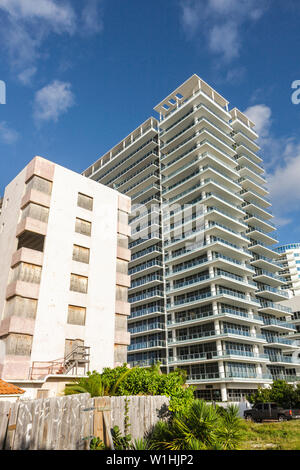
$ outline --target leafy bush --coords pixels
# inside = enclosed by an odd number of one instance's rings
[[[150,368],[140,368],[138,367],[130,369],[125,365],[111,369],[113,368],[105,368],[101,374],[95,371],[88,373],[88,377],[79,379],[76,384],[66,386],[65,390],[65,394],[81,393],[86,392],[90,393],[92,397],[108,395],[112,396],[116,395],[120,396],[125,395],[164,395],[170,397],[170,405],[169,409],[174,412],[183,410],[193,402],[194,398],[193,392],[194,388],[185,386],[186,378],[184,371],[175,371],[168,374],[161,373],[159,364]]]
[[[253,404],[261,402],[275,402],[284,408],[290,408],[288,407],[296,408],[300,407],[300,384],[298,383],[295,388],[293,385],[289,384],[283,380],[278,380],[273,382],[270,388],[263,388],[259,387],[255,393],[248,397],[249,401]]]

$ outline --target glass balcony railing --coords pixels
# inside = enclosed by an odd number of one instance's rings
[[[154,305],[154,306],[143,308],[133,311],[132,310],[129,319],[130,317],[130,319],[146,315],[153,314],[151,313],[163,314],[164,312],[164,308],[160,305]]]
[[[247,357],[251,358],[264,359],[268,359],[268,355],[266,354],[256,354],[252,351],[243,350],[235,349],[227,349],[222,352],[222,356],[224,357],[232,355],[235,356]]]
[[[152,138],[147,141],[141,146],[133,152],[131,153],[121,160],[112,168],[101,175],[100,179],[102,179],[117,168],[126,161],[127,161],[150,143],[154,143],[158,145],[158,142],[154,139]],[[113,156],[114,159],[118,154],[119,154],[125,150],[127,148],[123,148],[125,149],[122,149]],[[128,167],[126,167],[127,169],[128,171]]]
[[[187,381],[189,382],[208,381],[215,379],[219,379],[220,377],[220,376],[219,372],[214,372],[210,373],[196,374],[191,374],[187,376]]]
[[[130,328],[130,325],[128,328],[128,332],[129,330],[130,334],[134,334],[143,332],[150,331],[158,329],[163,330],[165,329],[165,325],[163,323],[159,323],[155,322],[157,323],[153,323],[146,325],[144,325],[136,327]]]
[[[270,362],[286,363],[293,364],[300,364],[300,360],[299,359],[287,356],[269,354],[268,357]]]
[[[151,260],[150,262],[142,264],[142,265],[134,267],[129,269],[128,274],[131,275],[144,270],[153,266],[163,267],[162,261],[158,260],[154,259],[156,260]]]
[[[154,365],[158,362],[159,362],[163,365],[167,364],[166,363],[166,359],[164,358],[153,358],[137,360],[133,359],[132,358],[131,354],[128,358],[128,362],[131,366],[132,367],[148,367]]]
[[[148,240],[152,239],[157,238],[161,239],[162,237],[160,233],[158,232],[153,232],[155,233],[151,233],[144,237],[134,241],[130,243],[129,244],[129,249],[131,249],[138,245],[142,244],[143,243]]]
[[[130,289],[138,287],[149,283],[154,281],[158,281],[163,282],[163,277],[157,274],[153,274],[155,275],[150,275],[140,279],[132,281],[131,284]]]
[[[264,325],[274,325],[286,328],[292,329],[296,331],[296,327],[295,325],[291,323],[278,320],[274,318],[271,318],[261,317],[264,323]]]
[[[291,315],[292,311],[291,308],[287,307],[284,306],[276,303],[277,304],[267,301],[262,301],[261,299],[260,303],[261,303],[260,309],[270,308],[275,309],[281,311],[285,313],[290,313]]]
[[[142,300],[144,300],[153,297],[160,296],[158,297],[163,297],[163,291],[159,290],[160,289],[155,289],[155,290],[139,294],[134,296],[130,296],[128,299],[129,302],[132,303]]]
[[[166,342],[162,340],[155,340],[151,341],[146,341],[138,343],[133,343],[128,346],[128,351],[132,351],[140,349],[147,349],[157,347],[164,347],[166,346]]]
[[[257,294],[261,294],[259,293],[266,291],[280,295],[285,296],[283,297],[289,298],[289,294],[286,292],[285,291],[274,288],[267,285],[262,286],[264,287],[259,287]]]
[[[157,252],[162,253],[162,248],[157,245],[155,245],[143,250],[142,250],[138,252],[131,255],[131,261],[132,261],[146,255],[151,253],[153,252]]]
[[[144,160],[150,155],[153,154],[157,156],[158,156],[158,152],[157,152],[153,150],[144,155],[143,157],[135,161],[135,162],[128,166],[115,177],[107,182],[107,186],[108,185],[115,182],[119,177],[127,173],[128,171],[136,166]],[[125,179],[124,179],[119,183],[115,184],[114,188],[117,189],[125,184],[143,171],[148,168],[148,165],[147,165],[138,171],[134,173],[133,173]],[[158,168],[158,164],[155,164],[156,167]],[[153,162],[152,165],[154,165],[154,164]]]

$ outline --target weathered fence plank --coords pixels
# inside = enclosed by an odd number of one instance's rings
[[[5,441],[9,419],[11,404],[10,402],[6,402],[2,401],[4,402],[0,402],[0,449],[1,451],[4,447]]]
[[[128,403],[129,431],[133,439],[142,438],[159,419],[162,407],[168,405],[169,401],[167,397],[154,396],[106,397],[99,397],[92,399],[89,394],[78,394],[74,395],[52,398],[45,398],[34,400],[21,400],[14,403],[4,402],[0,403],[0,448],[19,450],[75,450],[88,449],[91,437],[95,436],[100,438],[106,446],[112,447],[111,429],[116,425],[120,428],[121,433],[124,433],[125,407],[126,399]]]
[[[15,433],[16,429],[17,419],[19,407],[20,402],[16,402],[11,404],[10,414],[7,433],[5,444],[5,449],[9,450],[13,449]]]

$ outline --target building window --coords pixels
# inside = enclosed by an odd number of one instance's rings
[[[6,353],[7,355],[30,356],[31,354],[32,343],[33,337],[29,335],[17,334],[9,334],[6,340]]]
[[[93,198],[83,194],[79,193],[78,192],[78,196],[77,205],[82,208],[92,211],[93,209]]]
[[[52,182],[49,181],[38,176],[34,175],[27,183],[26,186],[27,191],[32,189],[46,194],[51,195],[52,189]]]
[[[86,312],[86,308],[82,307],[75,306],[69,305],[68,308],[68,318],[67,322],[68,324],[81,325],[85,325]]]
[[[49,208],[33,203],[29,203],[22,211],[21,220],[22,220],[27,217],[46,223],[48,222],[49,212]]]
[[[4,317],[5,318],[14,316],[26,318],[30,318],[34,319],[36,316],[37,304],[37,300],[22,297],[18,296],[14,296],[6,302]]]
[[[70,285],[70,290],[73,291],[83,293],[87,293],[88,287],[88,279],[87,277],[74,274],[71,274]]]
[[[72,259],[75,261],[76,261],[88,264],[89,262],[90,252],[89,248],[82,247],[77,245],[73,245],[73,255]]]
[[[91,236],[91,222],[86,221],[82,219],[76,218],[75,231],[76,232],[87,236]]]
[[[38,266],[22,262],[12,269],[11,274],[11,282],[19,281],[32,283],[39,284],[41,279],[41,274],[42,270],[41,266]]]

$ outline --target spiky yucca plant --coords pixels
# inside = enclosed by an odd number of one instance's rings
[[[240,419],[238,416],[238,411],[236,407],[231,407],[227,410],[222,410],[217,407],[212,406],[201,400],[195,400],[189,408],[185,412],[175,413],[172,419],[168,422],[158,422],[155,426],[151,434],[151,449],[157,449],[180,450],[221,450],[234,449],[237,447],[240,437]]]

